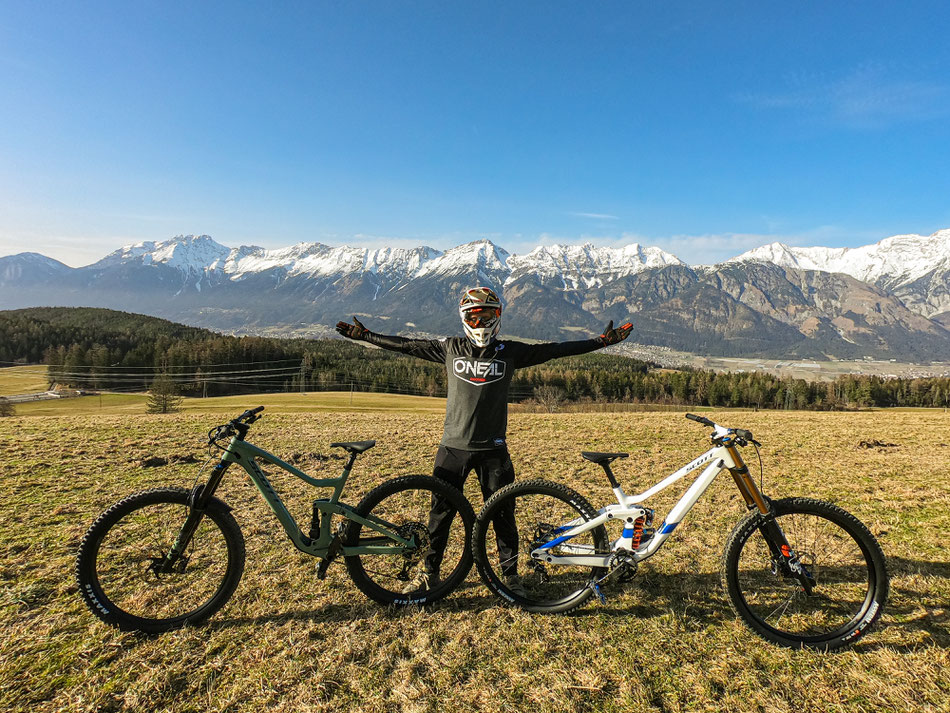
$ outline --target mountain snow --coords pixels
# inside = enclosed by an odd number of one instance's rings
[[[460,275],[474,271],[482,282],[495,283],[500,276],[502,281],[509,271],[507,264],[509,253],[488,240],[480,240],[450,249],[436,256],[421,266],[411,277]]]
[[[591,287],[650,268],[684,264],[680,259],[655,247],[647,247],[634,243],[620,248],[596,247],[589,243],[580,246],[564,245],[541,246],[524,255],[512,255],[490,241],[483,239],[442,251],[428,247],[371,249],[347,246],[333,247],[318,243],[303,242],[286,248],[270,249],[254,246],[227,248],[206,235],[187,235],[160,242],[148,241],[122,247],[96,263],[93,267],[108,267],[127,262],[137,262],[144,265],[161,263],[176,268],[189,275],[218,271],[238,280],[250,274],[277,269],[289,275],[328,277],[367,272],[383,275],[396,281],[426,276],[460,275],[474,272],[486,282],[506,284],[528,273],[562,281],[566,288]]]
[[[892,289],[910,283],[938,269],[950,270],[950,229],[939,231],[929,236],[913,235],[899,235],[887,238],[875,244],[852,248],[793,247],[777,242],[756,248],[728,261],[733,262],[759,261],[773,263],[785,268],[844,273],[862,281]]]
[[[511,282],[526,274],[536,274],[545,282],[561,279],[566,289],[597,287],[614,280],[648,269],[671,265],[685,265],[678,258],[655,247],[644,247],[635,243],[620,248],[594,247],[590,242],[579,246],[540,246],[523,256],[512,256],[507,262],[512,271],[507,282]]]
[[[209,270],[217,263],[226,258],[231,251],[208,236],[181,235],[166,241],[146,241],[123,247],[115,251],[96,263],[92,267],[112,267],[122,263],[137,262],[143,265],[164,264],[177,269],[189,275],[195,274],[200,275]]]
[[[279,278],[298,276],[334,280],[347,275],[372,273],[395,285],[422,277],[474,276],[479,282],[503,288],[528,275],[555,289],[580,290],[595,288],[641,271],[671,265],[686,266],[679,258],[658,248],[633,243],[619,248],[596,247],[591,244],[540,246],[523,255],[512,255],[485,238],[444,251],[429,247],[373,249],[349,246],[333,247],[313,241],[273,250],[255,246],[225,247],[206,235],[181,235],[166,241],[148,241],[122,247],[90,267],[105,268],[127,264],[162,264],[180,270],[186,281],[200,287],[202,280],[216,275],[227,280],[240,280],[253,274],[276,270]],[[842,273],[893,292],[916,312],[930,317],[950,309],[950,228],[928,235],[896,235],[871,245],[853,248],[794,247],[778,242],[762,246],[731,259],[725,263],[765,262],[792,269]],[[693,267],[702,274],[717,270],[717,266]],[[12,262],[6,271],[13,275]]]
[[[35,252],[26,252],[11,256],[0,258],[0,283],[13,283],[18,281],[22,278],[29,280],[40,274],[52,278],[69,272],[72,268],[58,261]]]

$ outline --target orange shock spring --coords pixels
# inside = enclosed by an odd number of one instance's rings
[[[633,527],[632,548],[636,549],[639,547],[643,532],[644,522],[644,517],[641,516],[635,520]]]

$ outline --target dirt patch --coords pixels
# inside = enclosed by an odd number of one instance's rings
[[[866,449],[877,448],[881,449],[886,448],[895,448],[899,447],[899,444],[893,443],[889,443],[878,440],[863,440],[859,442],[858,447]]]
[[[335,453],[328,454],[316,452],[295,452],[286,459],[286,462],[295,466],[301,463],[312,462],[325,462],[331,460],[342,460],[345,456]]]
[[[198,463],[200,459],[192,454],[174,455],[169,457],[153,456],[149,456],[139,459],[133,459],[131,462],[141,467],[146,468],[159,467],[169,465]]]

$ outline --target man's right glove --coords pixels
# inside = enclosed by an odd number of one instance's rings
[[[600,338],[604,345],[609,346],[624,340],[628,337],[632,329],[632,323],[628,322],[616,328],[613,327],[613,319],[608,324]]]
[[[359,340],[364,340],[369,331],[354,315],[352,324],[342,321],[338,322],[335,329],[343,336],[350,339]]]

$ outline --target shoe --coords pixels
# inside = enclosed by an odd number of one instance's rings
[[[522,598],[527,598],[527,592],[520,576],[516,574],[512,575],[504,576],[505,587],[513,594]]]
[[[440,580],[438,573],[430,573],[420,569],[412,580],[408,582],[402,590],[402,594],[423,594],[439,586]]]

